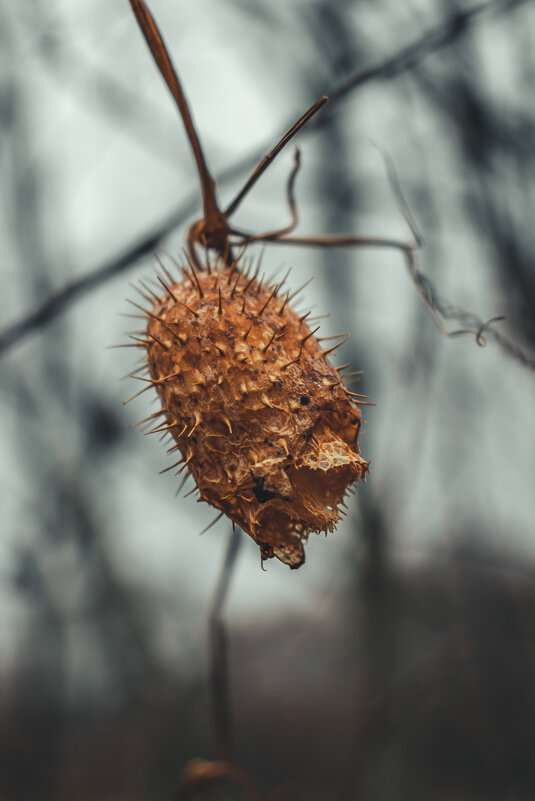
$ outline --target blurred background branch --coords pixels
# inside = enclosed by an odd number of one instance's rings
[[[132,267],[141,259],[152,254],[174,229],[185,224],[199,204],[199,197],[194,193],[179,206],[174,213],[132,245],[126,247],[121,254],[112,258],[86,275],[57,290],[33,311],[0,333],[0,354],[31,333],[36,331],[65,311],[70,305],[93,289]],[[412,70],[428,55],[452,43],[465,34],[474,21],[484,14],[502,12],[522,4],[528,0],[497,0],[480,4],[454,14],[419,37],[412,43],[395,54],[374,65],[349,76],[329,92],[330,103],[327,114],[334,114],[333,106],[351,92],[372,81],[389,80],[407,70]],[[412,277],[430,307],[445,316],[478,331],[485,323],[476,316],[468,313],[449,303],[441,302],[439,310],[436,291],[431,281],[419,271],[410,268]],[[256,164],[275,139],[274,134],[271,139],[223,171],[219,179],[221,185],[250,169]],[[97,76],[101,82],[99,95],[110,99],[109,108],[113,110],[125,106],[130,97],[121,88],[104,76]],[[493,331],[492,335],[508,354],[533,370],[535,360],[508,339]],[[325,112],[306,128],[304,132],[310,132],[329,123]]]

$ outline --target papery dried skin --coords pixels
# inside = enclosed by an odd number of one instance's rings
[[[221,510],[260,545],[262,559],[275,556],[294,569],[305,561],[303,543],[310,532],[331,531],[340,518],[338,507],[350,485],[369,471],[368,463],[360,457],[357,440],[361,414],[307,324],[293,311],[285,296],[279,297],[273,286],[265,286],[221,265],[219,273],[206,273],[169,285],[169,291],[154,307],[148,319],[148,365],[167,415],[167,423],[198,487],[201,499]]]

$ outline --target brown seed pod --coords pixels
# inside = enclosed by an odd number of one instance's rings
[[[147,339],[142,342],[148,352],[149,385],[156,387],[162,402],[162,412],[166,420],[154,430],[171,433],[182,456],[177,473],[187,469],[195,480],[200,496],[240,526],[259,544],[263,559],[275,556],[295,569],[304,562],[303,542],[311,531],[331,531],[340,517],[339,507],[349,486],[368,472],[368,463],[360,457],[356,438],[360,425],[359,396],[346,390],[339,371],[326,358],[338,345],[323,350],[307,322],[292,309],[290,293],[281,295],[281,286],[266,285],[241,269],[245,247],[256,242],[327,247],[332,246],[390,247],[400,250],[410,262],[415,244],[391,239],[353,236],[292,236],[298,220],[293,190],[301,159],[297,150],[287,185],[287,200],[291,218],[287,226],[255,235],[230,225],[229,220],[252,187],[293,136],[328,102],[323,96],[305,112],[258,165],[231,203],[222,211],[217,203],[216,192],[181,84],[156,25],[143,0],[129,2],[158,67],[178,107],[198,167],[203,203],[203,217],[188,229],[183,275],[177,282],[167,273],[158,277],[165,293],[151,294],[152,309],[147,310]],[[215,267],[207,258],[210,251],[216,255]],[[405,214],[416,240],[418,235]],[[242,258],[234,258],[238,248]]]
[[[326,354],[308,326],[288,304],[289,293],[279,298],[277,286],[269,286],[221,264],[214,274],[205,272],[166,286],[166,296],[155,302],[147,324],[149,369],[165,410],[166,421],[155,430],[169,430],[183,456],[182,463],[194,478],[201,498],[226,514],[260,545],[262,560],[274,556],[295,569],[304,562],[303,542],[311,531],[331,531],[340,517],[338,508],[350,484],[367,473],[369,465],[359,455],[357,440],[361,413]]]

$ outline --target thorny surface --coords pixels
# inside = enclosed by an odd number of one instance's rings
[[[146,418],[153,434],[171,434],[182,457],[167,469],[189,470],[200,499],[222,511],[258,543],[263,561],[274,556],[293,568],[301,567],[305,558],[303,545],[310,532],[332,531],[339,519],[349,485],[367,475],[368,463],[360,457],[357,439],[361,421],[359,404],[370,405],[345,385],[346,375],[328,359],[346,340],[346,334],[328,338],[327,346],[316,336],[319,326],[309,322],[310,312],[298,316],[291,305],[296,292],[257,278],[260,267],[244,259],[227,268],[220,259],[198,274],[191,261],[189,269],[183,267],[179,282],[163,267],[157,276],[165,295],[141,289],[146,301],[152,301],[152,309],[147,309],[147,330],[133,340],[146,352],[148,377],[133,376],[158,391],[161,409]]]

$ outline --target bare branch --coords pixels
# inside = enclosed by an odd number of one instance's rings
[[[432,28],[425,34],[389,58],[350,76],[329,94],[330,106],[350,92],[365,84],[375,80],[390,79],[416,66],[428,55],[450,45],[467,32],[473,23],[484,14],[488,14],[504,12],[525,3],[530,0],[496,0],[492,2],[480,3],[467,10],[459,11],[451,16],[447,21]]]
[[[172,231],[187,220],[198,205],[197,195],[190,195],[178,209],[158,226],[131,246],[127,246],[119,256],[113,257],[81,278],[68,284],[57,291],[31,312],[0,332],[0,355],[32,333],[38,331],[69,308],[75,301],[132,266],[143,257],[153,252]],[[330,107],[351,92],[373,81],[389,79],[413,68],[428,55],[453,43],[468,30],[475,20],[485,14],[498,13],[524,4],[528,0],[494,0],[493,2],[481,3],[467,10],[456,14],[419,37],[411,44],[378,64],[352,75],[330,92]],[[266,146],[254,150],[224,171],[220,178],[220,184],[227,181],[258,162],[259,154],[265,152]],[[527,366],[533,365],[533,359],[492,330],[491,335],[508,353]],[[321,114],[310,127],[305,127],[303,133],[322,126],[327,118]]]

